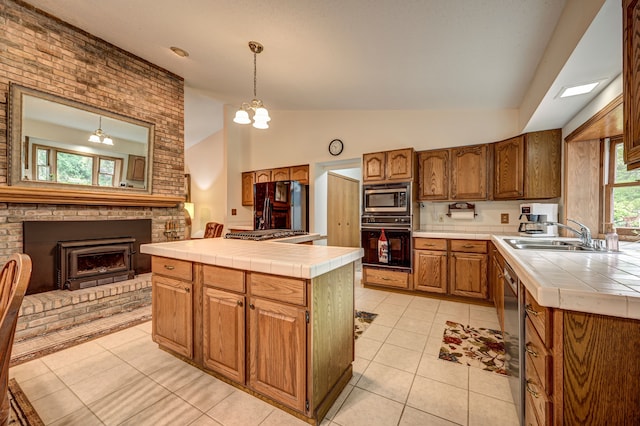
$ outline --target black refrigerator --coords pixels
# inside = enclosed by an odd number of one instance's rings
[[[287,229],[308,231],[308,196],[307,185],[300,184],[298,181],[281,181],[277,182],[272,182],[258,183],[254,184],[254,230],[273,229]]]

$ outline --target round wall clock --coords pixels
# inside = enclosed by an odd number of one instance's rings
[[[338,156],[342,152],[344,147],[343,142],[339,139],[335,139],[330,142],[328,149],[331,155]]]

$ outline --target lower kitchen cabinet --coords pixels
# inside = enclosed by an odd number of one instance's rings
[[[363,283],[372,285],[402,289],[409,289],[410,285],[410,276],[409,272],[399,271],[381,268],[363,267],[362,270],[362,279]]]
[[[205,286],[203,292],[203,362],[204,366],[221,374],[238,383],[243,383],[245,379],[245,296]]]
[[[623,318],[543,307],[538,304],[528,291],[521,287],[525,294],[526,313],[524,342],[525,358],[525,414],[526,424],[538,425],[640,425],[640,365],[635,349],[640,345],[640,321]]]
[[[240,388],[257,394],[286,408],[292,413],[319,424],[352,376],[352,363],[354,359],[354,313],[353,282],[356,267],[351,263],[309,280],[152,256],[153,308],[153,338],[161,347]]]
[[[194,286],[191,280],[192,263],[172,259],[153,257],[152,266],[158,272],[153,274],[152,281],[152,337],[153,341],[187,358],[193,358],[193,290]],[[178,277],[185,277],[179,280]]]
[[[488,269],[487,242],[483,240],[455,240],[424,238],[414,238],[414,265],[413,286],[414,290],[474,298],[479,299],[488,299],[488,292],[487,279]]]
[[[305,411],[306,389],[306,336],[307,324],[306,319],[307,311],[303,308],[286,305],[256,298],[252,298],[249,307],[249,387],[284,404],[301,412]]]

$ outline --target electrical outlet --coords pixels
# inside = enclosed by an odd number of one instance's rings
[[[231,208],[231,215],[237,215],[237,209],[233,208],[232,210]]]
[[[507,213],[501,213],[501,224],[508,224],[509,222],[509,214]]]
[[[438,221],[439,223],[443,223],[444,221],[444,213],[439,213],[438,216]]]

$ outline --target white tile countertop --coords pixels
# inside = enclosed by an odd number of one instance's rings
[[[529,237],[522,237],[517,233],[501,234],[467,231],[415,231],[412,236],[424,238],[443,238],[492,240],[501,254],[514,270],[523,284],[540,305],[555,308],[635,319],[640,319],[640,242],[620,242],[620,251],[615,253],[606,252],[554,251],[545,250],[515,249],[502,240],[515,237],[519,239],[536,239]],[[576,240],[572,238],[558,238],[568,240]]]
[[[338,247],[317,245],[291,244],[284,244],[275,240],[262,241],[235,240],[220,238],[201,239],[145,244],[141,245],[139,249],[142,253],[202,263],[219,266],[300,278],[313,278],[360,259],[364,254],[361,248]]]

